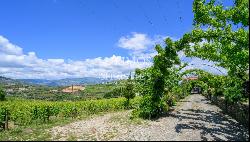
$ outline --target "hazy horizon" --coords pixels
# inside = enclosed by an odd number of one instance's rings
[[[174,40],[181,38],[183,34],[192,30],[193,15],[192,10],[192,0],[171,1],[157,0],[148,1],[136,0],[117,1],[113,0],[99,1],[94,0],[74,1],[52,0],[37,1],[25,0],[21,1],[11,0],[2,0],[0,7],[0,16],[4,19],[0,23],[0,76],[18,79],[53,79],[75,78],[90,77],[103,78],[108,77],[117,78],[121,78],[126,76],[137,68],[146,68],[152,65],[151,59],[156,53],[153,47],[157,44],[164,46],[164,40],[167,36]],[[182,52],[178,52],[179,56],[183,62],[187,62],[193,64],[184,69],[199,68],[218,74],[222,74],[219,71],[203,64],[214,66],[214,63],[195,58],[187,58]],[[225,1],[226,4],[231,5],[230,1]],[[226,70],[220,68],[225,74]]]

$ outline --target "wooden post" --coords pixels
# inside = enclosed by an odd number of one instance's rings
[[[73,84],[72,86],[72,94],[73,92]]]
[[[8,112],[6,108],[5,113],[5,123],[4,130],[8,130]]]

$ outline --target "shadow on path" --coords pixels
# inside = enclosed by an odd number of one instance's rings
[[[212,111],[213,110],[191,109],[182,109],[174,113],[171,113],[168,115],[176,118],[179,119],[179,123],[176,125],[175,129],[177,133],[181,133],[182,130],[186,129],[199,130],[201,135],[201,139],[204,140],[209,140],[208,137],[212,138],[214,140],[219,141],[227,139],[227,140],[236,141],[245,141],[249,139],[248,136],[249,138],[248,130],[246,129],[236,121],[233,119],[227,117],[220,112]],[[209,103],[206,99],[202,99],[198,102],[207,104]],[[190,103],[193,103],[198,101],[194,101]]]

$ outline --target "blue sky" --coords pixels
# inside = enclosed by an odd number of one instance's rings
[[[106,73],[110,74],[114,73],[123,74],[127,73],[137,67],[145,67],[150,66],[150,62],[145,65],[137,64],[130,60],[125,61],[124,58],[141,55],[148,55],[152,56],[154,44],[162,41],[166,37],[170,37],[174,39],[180,38],[183,34],[192,30],[193,13],[192,12],[192,0],[0,0],[0,15],[1,19],[0,26],[0,55],[2,58],[0,62],[0,75],[15,78],[60,78],[73,77],[94,76],[98,73]],[[133,65],[129,68],[122,68],[131,62]],[[112,66],[106,62],[113,62]]]
[[[23,48],[25,52],[33,51],[40,54],[37,55],[42,58],[63,58],[78,59],[93,58],[101,56],[112,56],[113,54],[126,55],[127,51],[120,48],[116,48],[115,44],[121,36],[127,35],[131,32],[135,32],[147,34],[151,36],[158,35],[167,35],[173,37],[180,37],[186,32],[191,30],[193,17],[192,10],[192,0],[171,1],[169,0],[1,0],[0,9],[1,23],[0,21],[1,34],[19,46]]]

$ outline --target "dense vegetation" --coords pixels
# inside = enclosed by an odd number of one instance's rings
[[[121,92],[119,93],[120,88],[124,86],[126,81],[124,80],[118,80],[120,81],[112,82],[104,84],[86,85],[84,90],[72,93],[67,93],[62,91],[65,87],[61,86],[57,87],[45,86],[41,85],[37,85],[17,84],[4,84],[4,89],[7,95],[7,98],[18,98],[33,99],[37,100],[58,101],[65,101],[69,100],[72,101],[85,100],[92,99],[113,98],[121,97],[123,96]]]
[[[194,28],[191,33],[186,33],[183,37],[175,42],[168,38],[164,41],[166,45],[163,49],[159,44],[155,48],[158,53],[154,58],[153,66],[143,70],[137,70],[136,73],[135,80],[137,81],[139,94],[143,96],[138,109],[134,111],[134,114],[144,118],[156,117],[167,111],[172,104],[170,103],[174,96],[186,96],[194,86],[200,86],[203,90],[203,94],[210,96],[213,95],[224,95],[226,102],[238,102],[244,100],[244,93],[250,93],[243,91],[243,84],[249,80],[249,29],[249,2],[246,0],[235,0],[233,7],[224,7],[223,4],[215,0],[207,2],[204,0],[194,0],[193,4],[194,20]],[[217,66],[223,67],[228,70],[227,75],[215,75],[204,71],[198,70],[187,71],[186,74],[192,72],[199,76],[199,79],[194,81],[182,81],[181,77],[185,74],[180,73],[180,68],[187,66],[181,64],[177,54],[178,51],[183,51],[189,57],[196,57],[215,62]]]
[[[230,7],[224,7],[222,3],[212,0],[208,2],[204,0],[194,0],[193,4],[194,20],[194,29],[189,33],[184,34],[182,38],[176,41],[172,41],[169,37],[165,41],[165,45],[156,45],[155,48],[158,54],[153,58],[153,65],[145,69],[136,69],[134,78],[129,77],[129,79],[112,84],[86,85],[86,89],[77,93],[73,93],[51,92],[51,90],[59,90],[63,88],[31,87],[23,87],[28,89],[12,95],[32,99],[42,99],[51,101],[42,101],[12,100],[1,102],[0,111],[0,120],[5,121],[8,115],[9,119],[19,125],[24,125],[36,122],[46,122],[53,118],[76,117],[84,113],[95,113],[97,112],[119,110],[127,108],[134,108],[133,113],[134,117],[140,117],[149,119],[158,117],[164,113],[168,112],[170,107],[174,105],[176,101],[190,94],[191,89],[196,86],[201,87],[203,96],[204,95],[211,99],[212,96],[224,96],[226,103],[235,103],[240,102],[249,96],[249,92],[245,91],[243,86],[249,79],[249,21],[249,2],[246,0],[235,0],[234,5]],[[183,51],[187,56],[200,58],[215,62],[217,66],[227,69],[228,73],[221,75],[217,75],[198,69],[182,71],[187,65],[180,62],[178,55],[178,51]],[[184,77],[190,74],[198,75],[198,80],[183,80]],[[101,99],[99,100],[77,101],[75,100],[85,100],[87,99]],[[0,90],[0,96],[4,92]],[[142,97],[135,97],[136,94]],[[111,99],[102,99],[104,98],[113,98]],[[63,102],[63,100],[72,100]]]
[[[125,103],[126,108],[130,108],[130,100],[134,98],[135,96],[134,84],[131,78],[131,74],[130,74],[127,81],[126,82],[124,89],[121,90],[123,90],[122,95],[127,99],[126,101],[126,105]]]
[[[125,105],[126,99],[124,98],[115,98],[111,99],[91,100],[86,101],[82,101],[70,102],[71,101],[63,102],[58,101],[56,102],[47,101],[29,100],[19,100],[17,99],[0,102],[0,122],[3,122],[7,120],[8,117],[8,121],[11,121],[20,126],[29,124],[34,123],[41,123],[48,122],[52,119],[61,119],[70,117],[75,118],[84,114],[92,114],[100,112],[115,111],[125,109]],[[132,107],[136,107],[140,98],[138,97],[131,101]]]
[[[206,4],[204,0],[195,0],[193,4],[194,17],[194,21],[195,29],[190,33],[185,34],[182,39],[176,42],[177,47],[182,48],[188,56],[193,56],[198,57],[212,61],[216,62],[218,66],[222,67],[228,70],[226,77],[224,80],[227,83],[220,89],[224,89],[223,93],[226,99],[231,102],[235,102],[240,101],[243,96],[242,91],[242,86],[245,81],[249,80],[249,72],[248,74],[249,66],[249,23],[249,1],[245,0],[234,0],[234,6],[225,8],[222,3],[217,2],[214,0],[212,0]]]
[[[5,99],[6,94],[3,89],[1,85],[0,86],[0,101],[4,101]]]

